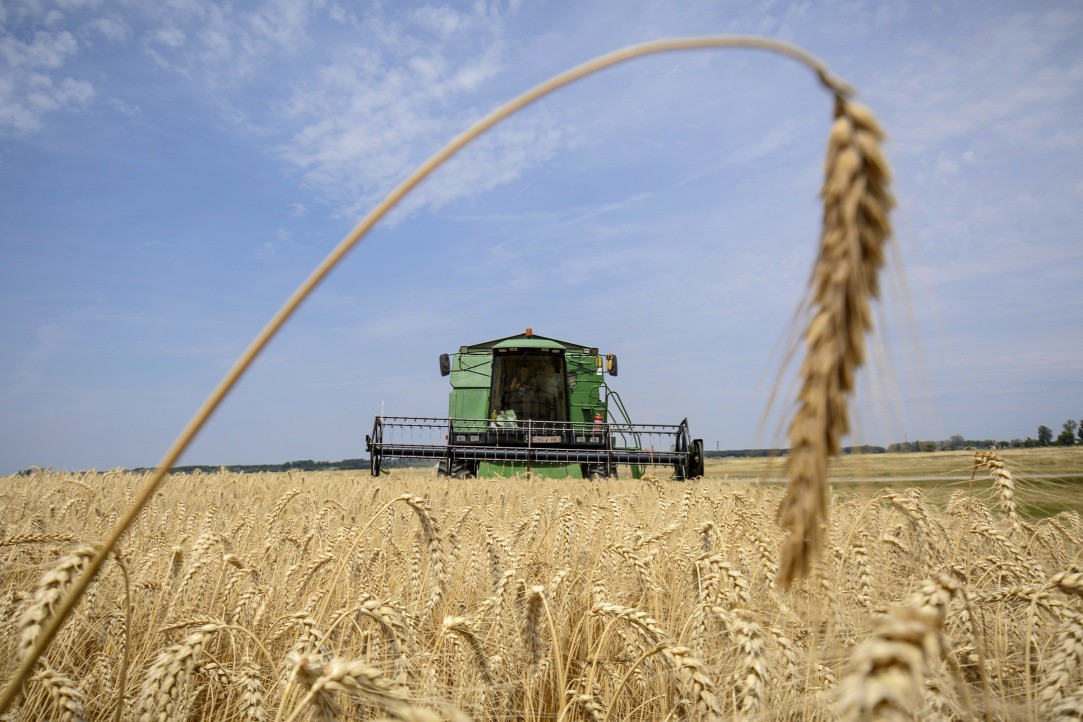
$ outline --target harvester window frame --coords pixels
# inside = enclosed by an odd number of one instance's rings
[[[563,351],[559,349],[508,348],[496,350],[493,356],[492,377],[488,412],[490,419],[500,418],[512,410],[515,419],[549,422],[568,422],[570,413],[568,398],[567,369]],[[548,390],[542,387],[547,383],[551,384]],[[517,388],[513,385],[517,382],[523,384]],[[510,398],[517,393],[519,398]]]

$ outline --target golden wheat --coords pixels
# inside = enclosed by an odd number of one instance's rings
[[[864,363],[864,335],[872,329],[870,301],[878,295],[878,273],[884,261],[884,244],[892,233],[888,214],[894,203],[889,190],[890,173],[880,148],[884,135],[870,110],[837,94],[835,120],[829,138],[822,195],[824,211],[819,253],[810,281],[813,311],[805,335],[807,351],[801,370],[802,384],[798,399],[799,405],[789,429],[790,450],[787,460],[789,483],[778,517],[788,533],[783,549],[778,581],[784,586],[809,573],[813,557],[823,548],[821,526],[827,519],[828,457],[839,454],[841,438],[849,431],[848,396],[853,390],[856,371]]]
[[[768,521],[783,492],[769,485],[736,485],[716,479],[653,486],[612,478],[588,484],[518,479],[490,483],[439,479],[430,471],[398,472],[375,490],[369,478],[340,473],[305,475],[305,491],[279,502],[299,481],[296,475],[178,476],[128,537],[123,558],[133,602],[128,610],[123,574],[105,574],[76,609],[11,713],[14,719],[63,718],[110,719],[128,699],[135,719],[268,720],[317,716],[421,718],[464,714],[476,720],[735,718],[798,720],[850,717],[1049,719],[1072,714],[1083,673],[1078,620],[1083,617],[1080,522],[1072,513],[1028,522],[1017,532],[992,480],[954,493],[873,492],[834,501],[829,522],[837,532],[810,578],[782,591],[772,583],[770,561],[784,533]],[[26,620],[40,619],[90,550],[60,563],[49,543],[0,546],[0,592],[8,651],[4,675],[13,674]],[[4,480],[14,503],[0,509],[7,538],[62,535],[89,540],[100,532],[95,514],[49,517],[54,490],[71,488],[59,473]],[[114,473],[110,485],[85,476],[86,483],[102,489],[92,504],[117,505],[137,479]],[[426,533],[439,540],[444,588],[437,608],[430,608],[436,565]],[[407,568],[415,545],[422,577],[416,589]],[[131,683],[122,679],[119,661],[129,649]],[[237,487],[240,500],[223,500],[222,486]],[[403,497],[408,493],[424,511],[429,527]],[[703,553],[704,528],[710,531],[711,549]]]

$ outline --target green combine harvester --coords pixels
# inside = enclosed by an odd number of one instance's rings
[[[527,328],[526,333],[459,348],[459,353],[440,355],[440,375],[450,376],[449,418],[376,416],[372,434],[365,438],[373,476],[379,476],[385,459],[404,458],[437,460],[438,474],[460,478],[510,476],[526,473],[552,478],[601,478],[617,476],[617,466],[628,466],[637,479],[649,465],[669,466],[679,481],[704,475],[703,441],[690,438],[687,419],[676,425],[632,424],[618,394],[607,386],[604,375],[617,376],[617,357],[612,354],[600,355],[597,348],[539,336]]]

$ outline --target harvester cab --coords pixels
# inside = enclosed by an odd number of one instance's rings
[[[451,378],[448,418],[376,416],[372,435],[365,437],[373,476],[378,476],[387,458],[435,459],[439,474],[457,477],[512,476],[526,472],[551,478],[596,478],[616,476],[618,466],[627,466],[637,478],[648,465],[672,466],[675,478],[686,479],[703,476],[703,440],[689,438],[687,419],[676,425],[632,424],[618,394],[608,386],[604,377],[618,375],[617,356],[600,354],[597,348],[540,336],[527,329],[526,333],[463,347],[455,354],[442,354],[439,360],[440,374]]]

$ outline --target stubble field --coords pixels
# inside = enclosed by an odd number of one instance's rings
[[[51,646],[10,714],[11,719],[269,720],[466,718],[484,720],[855,719],[896,712],[925,719],[1050,719],[1083,713],[1080,661],[1083,657],[1083,576],[1078,571],[1083,530],[1074,483],[1083,453],[1052,460],[1037,454],[985,458],[972,481],[973,453],[844,458],[836,470],[828,548],[812,578],[783,591],[774,584],[781,535],[774,517],[783,492],[763,460],[711,463],[708,478],[683,484],[661,479],[584,481],[437,479],[431,470],[402,470],[378,479],[354,473],[172,476],[129,533]],[[43,472],[3,480],[0,600],[6,679],[71,581],[135,493],[143,477],[127,473],[85,474]],[[936,477],[932,482],[869,483],[865,478]]]

